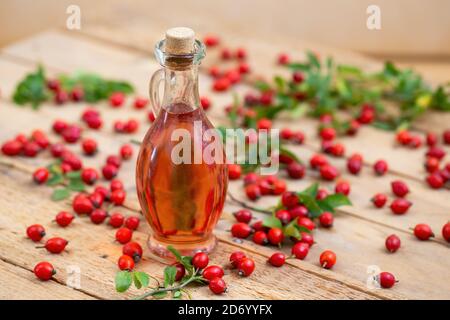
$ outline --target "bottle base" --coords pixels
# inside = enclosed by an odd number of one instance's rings
[[[216,237],[212,235],[204,241],[200,242],[190,243],[180,243],[166,242],[160,239],[156,239],[152,234],[148,239],[147,244],[150,250],[150,255],[155,259],[161,262],[166,263],[174,262],[176,260],[174,256],[167,248],[169,245],[175,248],[181,255],[186,256],[192,256],[196,253],[201,251],[207,253],[211,252],[215,248],[217,241]]]

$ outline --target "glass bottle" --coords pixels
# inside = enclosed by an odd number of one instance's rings
[[[164,258],[171,258],[171,254],[167,250],[167,245],[172,245],[184,255],[190,255],[198,251],[210,252],[214,247],[216,242],[213,230],[221,214],[226,196],[228,177],[224,149],[221,141],[215,141],[224,161],[204,162],[203,153],[208,143],[202,140],[204,133],[211,129],[215,130],[200,106],[198,88],[198,66],[205,55],[204,45],[199,41],[194,39],[193,31],[186,28],[175,28],[167,31],[165,40],[158,42],[155,48],[156,57],[163,68],[154,73],[150,82],[150,96],[154,114],[156,118],[143,140],[137,161],[136,178],[138,197],[144,215],[152,230],[148,243],[152,253]],[[186,141],[192,147],[177,153],[175,148],[179,147],[181,133],[188,134]],[[159,98],[159,86],[164,80],[164,93],[161,105]],[[203,155],[200,164],[195,158],[199,151]],[[184,159],[180,164],[179,155]]]

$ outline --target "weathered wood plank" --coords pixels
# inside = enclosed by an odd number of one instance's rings
[[[67,205],[44,200],[50,191],[45,188],[37,188],[28,180],[28,176],[16,170],[7,170],[0,166],[0,192],[6,196],[0,200],[3,213],[0,218],[0,258],[6,260],[30,270],[38,260],[49,260],[59,270],[64,270],[67,265],[75,265],[81,269],[81,286],[83,291],[102,298],[117,299],[131,296],[128,294],[122,295],[115,293],[113,286],[113,277],[117,270],[116,259],[120,256],[121,246],[113,242],[115,230],[106,226],[93,226],[86,217],[78,217],[69,228],[61,228],[50,222],[59,210],[67,209]],[[229,272],[225,279],[229,279],[230,293],[225,296],[213,296],[205,286],[191,291],[194,298],[267,299],[323,299],[374,298],[386,296],[399,297],[393,293],[380,294],[376,292],[372,294],[362,288],[352,288],[344,283],[317,276],[300,268],[289,266],[274,274],[265,265],[266,256],[255,253],[251,255],[255,260],[257,267],[254,276],[247,278],[240,278],[233,272]],[[57,256],[35,248],[36,244],[24,239],[23,234],[26,226],[33,223],[42,223],[46,228],[49,236],[62,236],[69,240],[68,251]],[[225,265],[230,253],[237,248],[222,242],[211,256],[212,263]],[[156,276],[161,276],[164,265],[146,257],[139,263],[138,268]],[[149,229],[143,224],[139,232],[134,232],[134,239],[144,244]],[[55,276],[59,283],[65,281],[65,274],[61,272]],[[117,209],[126,214],[134,214],[122,209]],[[137,294],[136,289],[131,292]]]
[[[0,300],[29,300],[33,299],[52,300],[90,300],[96,298],[73,289],[54,281],[43,282],[37,279],[31,271],[4,261],[0,259],[0,280],[2,287],[0,290]]]

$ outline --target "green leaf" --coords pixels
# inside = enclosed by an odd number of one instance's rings
[[[168,288],[167,287],[172,285],[174,284],[177,271],[177,270],[175,266],[167,266],[164,270],[164,287]]]
[[[49,186],[54,186],[60,184],[64,182],[64,178],[62,174],[60,174],[54,173],[49,179],[46,184]]]
[[[85,190],[85,185],[82,180],[76,179],[72,179],[74,180],[70,180],[68,187],[70,190],[80,192]]]
[[[322,202],[326,203],[330,206],[334,208],[347,205],[352,205],[351,201],[348,198],[348,197],[342,194],[338,193],[327,196],[324,200],[323,198]]]
[[[169,292],[163,291],[165,292],[159,292],[152,295],[152,297],[154,297],[156,299],[162,299],[166,297],[168,293]]]
[[[255,88],[256,88],[260,91],[267,91],[271,89],[270,85],[266,82],[262,81],[258,81],[254,84]]]
[[[282,224],[280,220],[274,216],[267,216],[263,221],[263,226],[271,228],[277,228],[281,229],[282,228]]]
[[[81,177],[81,171],[79,170],[77,171],[70,171],[65,174],[65,176],[69,178],[70,179],[80,179]]]
[[[142,287],[146,288],[149,284],[149,275],[144,272],[140,272],[137,271],[133,272],[133,280],[135,285],[137,289],[140,289]]]
[[[298,227],[297,223],[297,219],[293,219],[289,224],[284,227],[283,234],[288,237],[293,237],[297,239],[298,239],[302,236],[297,228]]]
[[[115,283],[116,291],[119,292],[124,292],[128,290],[132,283],[132,276],[130,272],[128,271],[118,271],[115,278]]]
[[[292,159],[299,163],[303,163],[302,162],[298,156],[296,154],[289,150],[284,147],[285,146],[280,145],[279,149],[280,155],[284,155],[287,156]]]
[[[178,291],[173,292],[173,299],[181,299],[182,295],[182,292],[180,290],[176,290]]]
[[[47,89],[47,85],[45,77],[45,73],[43,67],[39,66],[37,70],[33,73],[28,74],[17,86],[13,95],[13,100],[16,104],[23,105],[30,103],[35,110],[42,102],[46,101],[49,97],[49,90]]]
[[[318,204],[315,198],[310,195],[306,194],[299,193],[298,195],[300,202],[304,204],[308,209],[308,210],[312,216],[314,218],[318,217],[323,211],[321,207]]]
[[[299,194],[308,195],[314,198],[317,196],[318,191],[319,187],[319,183],[315,183],[313,184],[304,190],[299,193]]]
[[[54,190],[51,196],[51,199],[54,201],[60,201],[65,199],[69,197],[70,196],[70,192],[69,189],[65,188],[59,188]]]

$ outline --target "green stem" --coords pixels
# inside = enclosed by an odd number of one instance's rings
[[[180,290],[190,283],[196,281],[203,278],[196,276],[196,273],[193,273],[193,274],[189,279],[177,286],[173,286],[168,288],[161,288],[149,291],[141,295],[134,298],[132,299],[135,300],[142,300],[150,296],[161,293],[166,292],[176,291]]]
[[[238,204],[244,208],[258,212],[268,214],[272,214],[272,211],[265,209],[260,208],[249,205],[243,201],[241,201],[236,198],[229,192],[228,191],[228,195],[230,199],[234,202]]]

